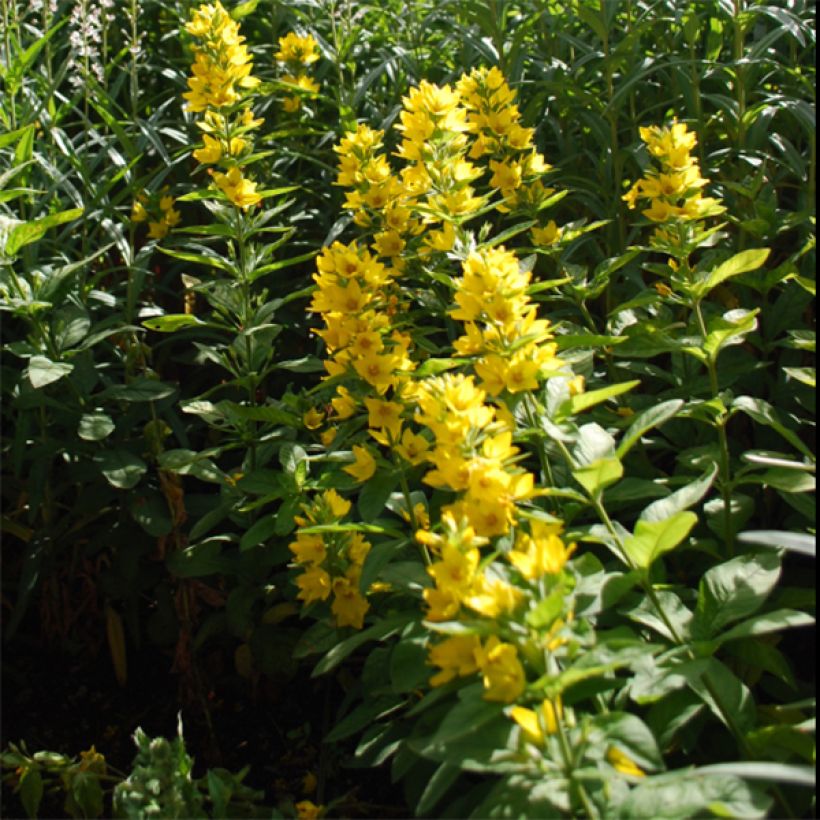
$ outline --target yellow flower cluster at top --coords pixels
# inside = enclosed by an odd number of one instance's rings
[[[242,173],[242,160],[252,152],[251,131],[263,123],[261,119],[254,119],[248,95],[259,83],[259,79],[252,76],[253,62],[238,25],[218,1],[211,4],[204,4],[192,12],[192,18],[186,25],[186,30],[200,42],[193,48],[195,56],[191,76],[188,80],[189,91],[184,94],[188,110],[203,115],[197,124],[203,134],[203,144],[192,154],[202,165],[219,165],[222,170],[208,169],[215,184],[234,205],[244,210],[258,203],[262,198],[256,191],[256,184]]]
[[[175,201],[165,187],[159,195],[152,195],[144,191],[137,195],[132,207],[131,218],[134,223],[148,222],[148,235],[150,239],[160,240],[164,238],[172,228],[179,224],[181,220],[181,213],[174,208]]]
[[[302,569],[295,582],[299,589],[297,597],[308,604],[333,597],[331,608],[335,623],[338,627],[349,626],[360,629],[370,605],[359,590],[362,565],[372,545],[359,532],[345,531],[310,533],[299,531],[289,547],[294,556],[295,565]],[[338,524],[349,512],[351,503],[340,496],[333,490],[328,490],[303,507],[304,515],[294,518],[301,529],[320,524]]]
[[[294,87],[298,93],[284,98],[282,102],[283,109],[287,112],[298,112],[302,106],[302,95],[314,95],[318,93],[321,85],[308,75],[307,68],[320,59],[317,41],[311,35],[301,36],[292,31],[284,37],[279,38],[279,50],[274,57],[283,65],[286,73],[280,78],[282,82]]]
[[[671,127],[650,126],[640,128],[641,139],[646,143],[649,152],[659,165],[659,169],[650,168],[642,179],[638,180],[623,197],[630,209],[634,209],[638,200],[649,200],[649,207],[642,211],[644,216],[656,223],[696,220],[721,212],[723,208],[716,199],[703,197],[702,190],[709,180],[702,178],[698,161],[691,154],[697,143],[697,135],[689,131],[685,123],[674,121]]]
[[[400,172],[395,174],[382,150],[384,133],[362,125],[345,136],[336,150],[340,157],[337,184],[350,189],[344,206],[353,213],[356,224],[374,231],[374,249],[379,255],[397,259],[410,239],[424,232],[419,252],[448,251],[454,246],[457,227],[486,205],[494,192],[501,195],[495,206],[500,213],[520,208],[534,216],[555,191],[545,187],[539,178],[551,168],[533,146],[534,129],[522,127],[514,93],[498,69],[481,67],[464,76],[454,85],[437,86],[424,80],[404,98],[398,129],[403,136],[396,155],[406,162]],[[552,243],[560,232],[553,224],[532,230],[534,241]],[[479,194],[475,186],[480,178],[489,174],[487,194]]]

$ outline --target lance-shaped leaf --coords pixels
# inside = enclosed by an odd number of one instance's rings
[[[624,552],[637,568],[648,569],[657,558],[675,548],[688,536],[698,519],[694,512],[682,511],[660,521],[639,520],[636,524],[634,534],[626,539],[623,544]]]
[[[701,300],[713,289],[726,280],[742,273],[754,270],[763,265],[770,253],[769,249],[760,248],[745,250],[735,255],[701,278],[690,287],[690,293],[694,299]]]

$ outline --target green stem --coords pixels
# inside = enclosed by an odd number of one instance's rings
[[[719,449],[719,477],[721,497],[723,502],[724,535],[726,540],[727,552],[730,557],[734,555],[734,535],[731,522],[731,472],[729,446],[725,425],[725,419],[722,415],[715,423],[717,433]],[[707,354],[707,367],[713,399],[719,400],[719,383],[715,358]],[[708,333],[701,307],[700,300],[694,302],[693,307],[701,335],[705,343]]]
[[[616,212],[617,246],[618,251],[622,252],[626,244],[626,229],[623,205],[621,198],[622,184],[622,163],[619,148],[617,112],[613,104],[615,95],[614,78],[609,37],[609,31],[606,18],[606,0],[600,0],[600,13],[603,35],[604,68],[607,91],[607,117],[610,133],[610,148],[612,168],[612,188],[613,204]],[[608,288],[607,290],[607,308],[609,308]]]
[[[244,341],[246,365],[244,374],[246,378],[249,406],[253,407],[257,404],[256,395],[257,384],[256,374],[253,369],[253,341],[247,330],[252,318],[252,307],[250,273],[248,266],[245,216],[241,209],[236,208],[235,216],[236,234],[241,282],[242,302],[239,331],[244,334]],[[257,461],[256,422],[249,419],[249,456],[251,470],[255,469]],[[226,144],[230,145],[230,135]]]
[[[4,70],[8,71],[12,62],[11,39],[11,24],[9,4],[12,0],[2,0],[3,48],[4,46]],[[17,126],[16,111],[16,83],[13,83],[9,91],[9,116],[10,130],[15,131]],[[16,18],[16,9],[10,9]]]
[[[576,761],[573,755],[565,729],[563,719],[556,710],[555,718],[558,738],[562,756],[564,763],[564,773],[571,785],[577,789],[577,793],[583,805],[584,816],[590,819],[599,817],[599,814],[587,794],[582,782],[578,781],[573,775]]]
[[[733,31],[734,36],[733,45],[734,77],[734,88],[737,105],[737,150],[742,151],[745,146],[745,128],[744,121],[746,106],[745,71],[741,64],[744,53],[744,32],[741,17],[744,11],[744,0],[734,0]]]

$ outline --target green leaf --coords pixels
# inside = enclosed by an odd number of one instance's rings
[[[766,817],[772,802],[771,798],[749,786],[740,778],[727,773],[710,773],[697,768],[673,771],[647,778],[635,786],[618,809],[618,820],[658,817],[659,807],[663,807],[663,820],[687,820],[694,817],[712,816],[742,818],[746,820],[758,820]]]
[[[747,396],[738,396],[732,403],[733,408],[746,414],[759,423],[770,427],[776,431],[801,453],[809,458],[812,462],[817,461],[812,451],[794,431],[785,427],[774,408],[764,400]]]
[[[580,427],[578,440],[573,451],[573,459],[578,466],[572,472],[573,477],[585,488],[590,495],[594,496],[619,480],[623,473],[623,466],[615,455],[615,439],[596,422]]]
[[[600,459],[584,467],[578,468],[572,472],[573,477],[581,484],[590,495],[594,497],[606,488],[617,482],[623,476],[623,465],[615,456],[604,459]]]
[[[398,483],[398,476],[393,473],[382,470],[378,470],[364,485],[360,491],[357,507],[362,520],[366,522],[371,522],[384,510],[388,500]]]
[[[279,459],[286,475],[294,476],[300,464],[307,461],[307,452],[300,446],[291,442],[287,442],[281,446],[279,453]]]
[[[93,441],[99,441],[104,439],[115,429],[115,425],[113,421],[108,415],[100,413],[86,414],[81,417],[78,429],[78,436],[84,440]]]
[[[161,493],[154,491],[147,491],[132,495],[129,505],[130,512],[135,521],[150,535],[154,537],[160,537],[170,533],[173,525],[167,501]]]
[[[703,349],[712,361],[716,360],[720,351],[726,346],[740,344],[744,341],[744,337],[757,328],[757,315],[761,310],[757,308],[753,310],[738,309],[729,311],[721,317],[715,317],[708,322],[708,335],[703,343]],[[687,348],[687,352],[695,352],[691,349]]]
[[[235,273],[235,266],[215,253],[201,254],[197,254],[189,252],[184,252],[158,245],[157,250],[167,255],[180,260],[200,264],[206,267],[215,267],[229,273]],[[180,197],[177,201],[181,201],[185,197]]]
[[[761,474],[751,473],[744,475],[736,481],[736,485],[745,484],[758,484],[771,487],[785,493],[801,493],[814,492],[816,488],[816,480],[814,476],[802,471],[798,472],[789,468],[773,468]]]
[[[464,364],[463,360],[451,358],[430,358],[423,362],[415,372],[415,375],[420,378],[436,375]]]
[[[789,550],[814,557],[816,553],[816,537],[801,533],[770,530],[761,530],[757,531],[745,531],[738,534],[737,538],[740,543],[757,545]]]
[[[698,280],[690,289],[692,296],[697,300],[701,300],[713,289],[726,280],[745,272],[755,270],[764,264],[770,253],[769,249],[760,248],[744,250],[735,255],[721,264],[703,278],[703,274],[697,274]]]
[[[718,472],[718,467],[715,463],[711,468],[706,471],[703,476],[662,499],[654,502],[645,508],[638,517],[642,520],[652,522],[663,521],[671,516],[688,508],[699,502],[705,495],[711,486]]]
[[[396,693],[406,693],[422,687],[430,676],[432,670],[427,664],[427,637],[403,635],[393,648],[390,655],[389,671],[392,691]]]
[[[246,0],[240,3],[231,10],[230,13],[231,18],[235,20],[239,20],[255,12],[259,2],[259,0]]]
[[[813,767],[787,764],[771,761],[736,761],[738,762],[712,764],[698,769],[701,773],[736,776],[746,779],[773,782],[789,783],[812,788],[816,788],[816,772]]]
[[[102,395],[111,399],[130,402],[156,401],[173,395],[177,391],[175,387],[147,377],[140,377],[127,384],[116,384],[106,389]]]
[[[11,230],[6,241],[5,252],[8,256],[14,256],[21,248],[38,240],[43,236],[49,228],[77,219],[83,214],[84,208],[76,208],[54,214],[18,225]]]
[[[42,778],[38,768],[34,766],[27,766],[22,773],[18,787],[21,801],[28,817],[33,818],[37,817],[40,803],[42,799],[44,788]]]
[[[687,678],[688,685],[706,704],[717,718],[733,733],[738,730],[745,733],[756,724],[756,707],[750,690],[722,663],[713,657],[708,659],[702,675],[698,678]]]
[[[252,548],[266,541],[276,533],[276,517],[272,515],[265,515],[254,523],[242,536],[240,540],[240,551],[244,551]]]
[[[28,368],[28,376],[32,386],[36,389],[40,389],[58,380],[72,372],[74,364],[66,362],[54,362],[44,356],[38,355],[30,357]]]
[[[680,399],[672,399],[652,406],[636,415],[625,433],[616,451],[618,458],[622,459],[635,443],[649,430],[659,426],[679,413],[686,403]]]
[[[171,333],[183,328],[196,326],[200,327],[209,324],[192,315],[186,314],[169,314],[167,315],[155,317],[144,320],[142,324],[148,329],[160,332]]]
[[[800,382],[812,388],[816,388],[816,369],[812,367],[784,367],[783,372],[790,378]]]
[[[622,712],[610,712],[595,717],[592,721],[593,725],[604,733],[603,743],[614,745],[619,748],[637,763],[643,770],[659,770],[664,768],[663,759],[654,736],[648,726],[638,716]]]
[[[756,616],[744,621],[718,636],[715,640],[719,645],[729,641],[780,631],[787,628],[793,628],[813,625],[816,623],[814,618],[806,613],[788,609],[779,609],[775,611]]]
[[[492,771],[494,759],[502,755],[516,726],[512,721],[503,716],[503,704],[487,702],[481,698],[481,684],[460,690],[460,700],[446,714],[434,733],[428,737],[408,740],[408,747],[418,754],[436,761],[457,763],[461,769],[476,771]],[[495,771],[501,770],[500,765],[496,764]]]
[[[182,550],[177,550],[168,554],[166,558],[166,567],[171,574],[180,578],[195,578],[218,574],[230,573],[234,566],[234,561],[228,556],[222,556],[222,545],[224,538],[214,537],[200,543],[192,545]]]
[[[372,724],[395,710],[397,706],[403,704],[404,700],[392,695],[386,695],[366,700],[341,720],[334,727],[324,738],[325,743],[335,743],[359,732],[364,728]]]
[[[567,780],[560,776],[539,773],[537,777],[515,774],[508,777],[499,778],[485,799],[469,816],[477,818],[487,818],[491,820],[498,818],[537,818],[541,820],[560,820],[570,815],[571,811]],[[447,813],[440,816],[453,817],[467,816],[465,812],[454,811],[448,808]]]
[[[760,607],[777,584],[781,572],[780,559],[776,552],[768,551],[753,555],[742,555],[714,567],[705,574],[699,584],[698,600],[693,621],[693,633],[696,637],[707,638],[714,636],[727,624],[750,615]]]
[[[625,553],[637,568],[648,569],[657,558],[673,549],[683,541],[699,519],[694,513],[686,511],[676,513],[668,518],[658,521],[639,520],[636,524],[634,534],[625,539],[623,545]]]
[[[438,803],[460,776],[461,772],[460,767],[448,762],[442,762],[429,778],[419,799],[415,811],[416,816],[427,816]]]
[[[571,397],[569,401],[570,413],[574,415],[583,411],[604,401],[627,392],[640,384],[640,379],[616,384],[603,388],[579,394]]]
[[[356,633],[347,639],[336,644],[319,662],[312,672],[312,676],[316,677],[333,669],[360,646],[371,640],[383,640],[401,629],[409,623],[417,618],[417,614],[410,612],[404,612],[383,618],[368,628]]]
[[[122,449],[107,450],[97,455],[94,459],[103,474],[112,486],[122,489],[131,489],[138,483],[143,474],[147,472],[147,465],[142,459],[130,451]]]

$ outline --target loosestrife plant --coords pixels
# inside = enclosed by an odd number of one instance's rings
[[[353,459],[328,480],[335,488],[307,504],[292,550],[299,596],[319,618],[335,587],[358,581],[354,619],[344,598],[332,598],[332,623],[366,630],[375,637],[400,629],[395,649],[376,648],[365,665],[364,702],[331,737],[371,713],[367,698],[387,688],[395,694],[377,702],[391,718],[390,729],[371,728],[360,745],[362,756],[396,754],[394,766],[406,776],[438,766],[418,805],[428,812],[463,770],[505,773],[471,810],[480,817],[509,802],[523,811],[591,816],[640,814],[664,782],[687,783],[686,772],[664,774],[662,709],[644,716],[629,701],[643,703],[643,688],[696,658],[688,632],[674,623],[674,594],[657,590],[653,576],[663,554],[684,543],[699,517],[688,509],[702,497],[715,473],[645,511],[632,533],[608,515],[603,493],[624,478],[623,459],[642,433],[679,412],[680,404],[635,416],[620,445],[607,429],[578,415],[637,387],[637,380],[590,391],[558,350],[554,330],[533,299],[532,260],[525,262],[506,244],[526,232],[541,251],[571,238],[540,214],[562,196],[541,181],[550,168],[532,145],[533,131],[522,126],[514,95],[497,69],[476,69],[452,87],[423,82],[403,99],[396,156],[405,164],[395,172],[384,151],[385,134],[360,124],[340,141],[338,184],[347,189],[345,205],[368,242],[334,243],[319,259],[311,311],[324,322],[316,331],[326,350],[325,403],[307,410],[303,422],[331,458]],[[707,182],[691,152],[697,141],[683,124],[641,131],[660,167],[635,184],[625,198],[630,207],[650,199],[644,215],[657,226],[651,246],[670,254],[669,276],[690,286],[707,276],[687,267],[689,256],[717,232],[703,224],[724,210],[718,200],[702,195]],[[725,667],[713,657],[694,686],[693,702],[732,726]],[[559,499],[600,519],[596,526],[569,525],[556,515]],[[388,614],[379,596],[385,587],[415,601],[403,618]],[[334,494],[350,489],[358,484],[361,524],[341,520],[352,510]],[[581,543],[606,545],[626,571],[610,570]],[[350,638],[320,662],[317,672],[331,667],[362,641]],[[612,609],[624,598],[635,611],[615,630],[598,625],[618,618]],[[361,566],[349,552],[364,532],[374,533]],[[742,784],[733,774],[713,785],[722,800]],[[651,643],[629,623],[658,624]],[[420,720],[398,724],[394,710],[402,705]],[[394,520],[380,517],[385,510],[411,525],[404,537]],[[432,316],[447,330],[433,331],[420,320]],[[769,559],[752,557],[743,566],[769,567]],[[714,603],[708,586],[698,607]],[[715,568],[716,575],[737,571],[733,566]],[[492,232],[516,219],[498,239]],[[427,689],[419,703],[409,695]]]

